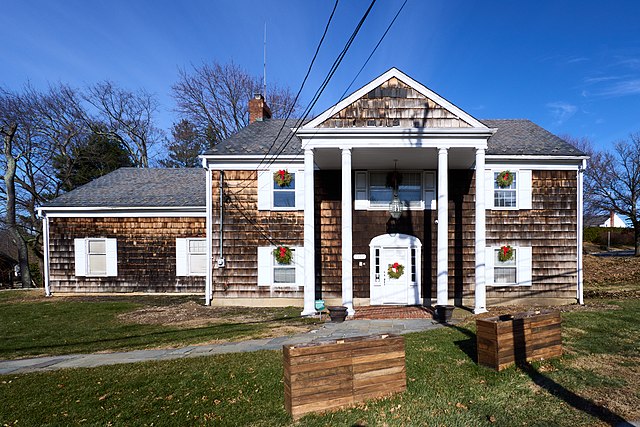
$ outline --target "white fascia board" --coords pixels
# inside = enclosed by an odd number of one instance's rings
[[[394,77],[413,88],[426,97],[431,99],[435,102],[475,128],[482,128],[487,129],[487,126],[482,123],[461,109],[420,83],[416,81],[401,71],[394,67],[353,93],[306,124],[302,129],[312,129],[324,122],[336,113],[340,111],[359,99],[388,80]]]
[[[303,152],[298,155],[285,155],[264,157],[264,155],[216,155],[203,157],[203,162],[206,162],[206,168],[210,170],[245,170],[268,169],[273,166],[285,167],[290,166],[298,167],[304,165]]]
[[[50,207],[38,208],[38,213],[43,217],[142,217],[206,217],[206,206],[201,207]]]
[[[303,140],[303,146],[305,149],[340,148],[482,148],[487,149],[487,141],[490,136],[485,133],[474,133],[454,134],[447,132],[424,134],[415,135],[394,133],[396,134],[388,134],[384,133],[341,136],[331,135],[317,137],[307,140]]]
[[[496,158],[492,156],[486,156],[486,169],[505,167],[517,169],[548,170],[577,170],[584,166],[585,158],[565,156],[500,156],[500,158]]]

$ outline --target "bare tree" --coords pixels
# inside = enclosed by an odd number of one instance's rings
[[[31,277],[29,267],[28,251],[27,244],[24,237],[20,232],[17,221],[16,202],[16,187],[15,183],[17,168],[17,163],[24,152],[15,153],[14,142],[18,129],[21,99],[15,94],[4,91],[0,94],[0,133],[3,138],[3,142],[2,151],[5,169],[4,176],[4,190],[6,202],[5,207],[5,224],[17,246],[21,273],[22,287],[26,288],[31,286]]]
[[[634,228],[635,244],[635,255],[640,257],[640,133],[636,133],[629,136],[628,140],[616,142],[612,152],[594,152],[590,160],[590,166],[586,171],[588,178],[585,182],[585,194],[589,194],[593,199],[594,206],[602,211],[615,211],[628,217]]]
[[[179,69],[179,81],[172,86],[173,96],[177,104],[176,110],[182,118],[193,123],[200,136],[206,138],[211,145],[229,137],[248,124],[249,120],[248,103],[255,93],[261,91],[260,79],[252,76],[233,62],[225,65],[215,62],[198,66],[192,66],[191,70]],[[273,86],[267,94],[267,103],[270,107],[274,118],[286,117],[290,112],[295,116],[297,109],[295,98],[289,90]]]
[[[171,132],[171,139],[167,144],[167,149],[168,153],[167,158],[159,161],[160,165],[168,168],[191,167],[195,167],[199,166],[200,162],[198,155],[205,151],[209,146],[205,138],[200,136],[192,123],[184,119],[178,123],[173,125]]]
[[[154,96],[144,90],[133,92],[117,87],[112,82],[106,81],[89,87],[84,99],[96,110],[96,114],[87,117],[86,124],[91,127],[94,133],[103,135],[120,142],[127,150],[136,167],[149,167],[149,158],[152,147],[161,141],[163,133],[154,125],[153,118],[157,111],[158,105]],[[106,130],[102,125],[106,125]]]

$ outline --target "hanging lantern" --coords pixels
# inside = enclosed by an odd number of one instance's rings
[[[397,194],[397,192],[394,192],[393,198],[391,202],[389,204],[389,212],[392,218],[396,219],[396,220],[400,218],[402,214],[403,209],[403,205],[399,198]]]

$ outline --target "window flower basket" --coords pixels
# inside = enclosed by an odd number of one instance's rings
[[[290,264],[292,259],[292,252],[290,248],[285,246],[278,246],[275,250],[274,248],[273,254],[278,264]]]
[[[403,275],[404,271],[404,266],[400,264],[397,262],[393,263],[395,264],[389,265],[389,267],[387,273],[389,277],[394,279],[398,279]]]
[[[274,177],[274,181],[277,185],[281,187],[285,187],[289,186],[292,180],[292,175],[285,169],[281,170],[276,171],[273,176]]]
[[[514,174],[510,171],[509,170],[505,170],[505,171],[500,172],[496,178],[496,184],[497,184],[499,188],[506,188],[510,186],[513,182],[514,178]]]
[[[508,246],[502,246],[499,251],[498,254],[498,260],[501,262],[505,262],[510,261],[512,258],[513,260],[514,252],[512,247],[507,245]]]

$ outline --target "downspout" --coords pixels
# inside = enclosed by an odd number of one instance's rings
[[[579,305],[584,305],[583,294],[583,199],[584,197],[583,190],[584,172],[586,168],[586,160],[583,160],[577,171],[578,188],[577,215],[577,301]]]
[[[212,227],[212,176],[211,178],[212,171],[210,167],[206,164],[203,158],[203,165],[206,169],[206,218],[205,225],[206,223],[207,261],[207,271],[205,281],[205,305],[211,305],[212,295],[212,271],[213,267],[212,258],[212,235],[211,231]]]
[[[49,266],[50,268],[50,253],[49,240],[50,242],[49,233],[49,219],[43,211],[39,211],[40,216],[42,217],[43,225],[44,267],[44,278],[45,296],[49,297],[52,296],[50,285]]]
[[[219,216],[220,231],[219,238],[219,255],[217,263],[217,267],[220,268],[224,267],[225,264],[223,252],[223,233],[224,203],[224,193],[223,189],[224,181],[224,172],[222,169],[220,172],[219,184],[220,186],[220,192],[219,207],[220,211]]]

